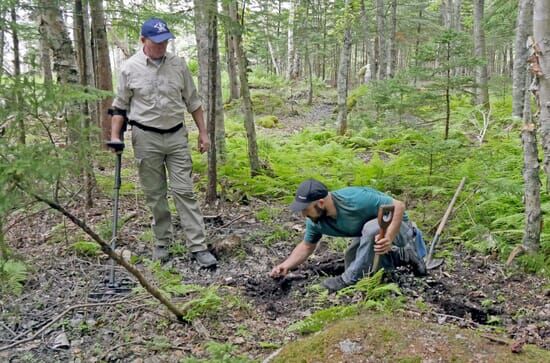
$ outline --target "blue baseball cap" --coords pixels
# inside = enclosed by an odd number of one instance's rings
[[[155,43],[161,43],[167,40],[171,39],[175,39],[174,35],[170,31],[165,21],[157,18],[150,18],[143,23],[141,30],[141,35],[149,39]]]

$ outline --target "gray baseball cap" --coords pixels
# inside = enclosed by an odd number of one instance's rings
[[[314,179],[308,179],[300,184],[297,191],[294,202],[290,205],[290,209],[294,212],[299,212],[306,208],[309,204],[325,197],[328,195],[328,190],[326,186],[322,183]]]

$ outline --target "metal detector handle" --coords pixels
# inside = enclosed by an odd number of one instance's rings
[[[380,205],[378,212],[378,217],[377,217],[380,230],[379,234],[381,239],[385,237],[387,227],[392,223],[395,208],[394,205]],[[380,255],[375,253],[373,263],[372,270],[372,274],[376,273],[379,268],[380,262]]]

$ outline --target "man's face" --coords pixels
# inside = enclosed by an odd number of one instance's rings
[[[323,202],[321,201],[317,201],[312,203],[301,212],[303,216],[309,218],[312,222],[316,223],[322,218],[326,216],[326,209]]]
[[[168,44],[168,40],[165,41],[160,43],[155,43],[151,40],[142,36],[141,40],[144,46],[144,53],[149,57],[152,59],[159,59],[163,58],[166,53],[167,46]]]

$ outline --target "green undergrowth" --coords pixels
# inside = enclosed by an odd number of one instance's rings
[[[359,112],[350,114],[350,122],[357,125],[344,136],[337,135],[332,126],[310,128],[281,138],[258,131],[259,156],[263,164],[269,166],[270,171],[252,178],[248,163],[246,138],[242,120],[235,118],[226,118],[227,140],[227,162],[219,166],[220,196],[231,201],[246,203],[253,198],[286,204],[292,200],[295,189],[300,182],[309,177],[320,179],[331,189],[354,185],[371,186],[406,202],[410,216],[425,232],[428,241],[444,213],[461,179],[466,177],[466,183],[455,205],[456,211],[444,230],[443,241],[449,236],[470,249],[485,253],[497,253],[504,259],[522,239],[524,221],[522,197],[524,192],[522,175],[523,155],[520,137],[521,123],[509,118],[509,99],[499,99],[494,102],[491,113],[491,123],[482,143],[478,139],[474,119],[479,121],[480,111],[473,108],[465,97],[454,97],[452,102],[453,114],[449,140],[442,139],[442,124],[412,124],[408,121],[376,122]],[[517,260],[530,271],[537,271],[550,276],[550,223],[543,224],[540,255],[534,256],[522,256]],[[206,176],[206,158],[196,155],[195,170]],[[543,190],[541,196],[543,215],[550,213],[550,196]],[[201,179],[198,186],[203,189],[207,180]],[[542,186],[547,182],[541,172]]]
[[[337,297],[336,305],[331,307],[318,310],[303,320],[296,322],[289,326],[287,330],[291,332],[297,332],[303,334],[314,333],[320,331],[328,324],[334,321],[358,315],[359,313],[371,310],[384,311],[390,311],[397,310],[402,304],[401,293],[397,285],[392,283],[386,284],[382,284],[383,270],[379,270],[377,273],[370,277],[365,277],[354,285],[348,287],[338,292]],[[326,290],[313,290],[312,292],[318,294],[314,301],[321,304],[326,303]],[[352,304],[351,304],[345,297],[354,297],[360,301]]]
[[[11,294],[18,295],[22,292],[24,283],[27,280],[28,272],[27,266],[23,262],[9,258],[5,259],[0,257],[0,296],[7,294]]]
[[[201,359],[192,357],[190,358],[184,358],[180,363],[252,363],[253,361],[243,356],[238,355],[234,352],[236,347],[229,343],[222,343],[211,341],[205,344],[208,355],[208,358]]]

